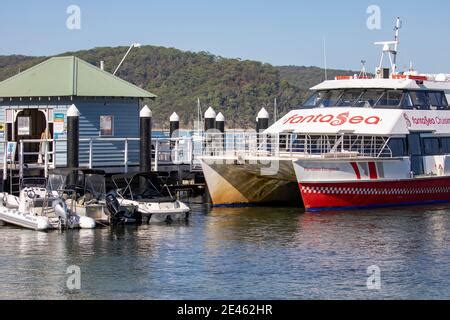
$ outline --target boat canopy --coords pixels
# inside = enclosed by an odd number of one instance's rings
[[[403,90],[401,89],[420,90],[441,90],[450,91],[450,81],[431,81],[415,80],[408,78],[404,79],[359,79],[337,80],[327,80],[311,88],[311,90],[319,90],[342,89],[361,88],[386,89]]]

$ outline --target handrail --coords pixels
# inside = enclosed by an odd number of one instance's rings
[[[229,141],[227,134],[211,132],[207,134],[208,136],[204,143],[204,149],[201,155],[203,157],[245,157],[249,158],[256,157],[310,157],[341,158],[393,158],[392,151],[389,146],[390,137],[347,134],[336,134],[322,135],[287,133],[268,134],[264,133],[249,132],[232,136],[232,141]]]
[[[319,135],[288,133],[266,134],[253,131],[245,132],[230,132],[225,133],[215,132],[207,132],[200,136],[168,138],[152,138],[152,170],[156,171],[163,165],[184,164],[189,166],[191,171],[201,167],[201,157],[211,156],[216,157],[246,158],[250,159],[262,157],[277,157],[289,159],[294,157],[333,158],[378,158],[392,157],[392,152],[389,147],[389,137],[379,136],[367,136],[347,134]],[[138,165],[139,149],[136,143],[141,139],[134,137],[81,137],[79,140],[81,145],[80,152],[82,164],[90,168],[106,166],[110,165],[123,167],[124,172],[128,172],[130,166]],[[49,174],[47,169],[56,167],[62,151],[59,143],[68,140],[64,139],[23,139],[19,141],[19,167],[22,175],[26,156],[43,155],[45,174]],[[44,154],[41,150],[32,152],[24,150],[25,143],[44,143]],[[4,151],[4,178],[6,164]],[[50,152],[50,142],[53,148]]]

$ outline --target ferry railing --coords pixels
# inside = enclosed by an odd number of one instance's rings
[[[139,165],[139,138],[90,137],[79,139],[80,145],[79,151],[80,161],[80,166],[89,168],[122,167],[124,172],[128,172],[130,166],[135,166]],[[23,177],[25,166],[32,167],[44,168],[44,173],[47,178],[48,170],[53,169],[58,165],[65,165],[66,159],[66,149],[60,146],[67,144],[67,139],[60,139],[56,140],[52,139],[45,140],[33,139],[24,139],[19,141],[18,146],[18,153],[19,171],[20,177]],[[159,166],[164,165],[177,165],[184,164],[189,165],[191,169],[199,165],[199,161],[193,154],[201,154],[201,149],[198,148],[198,141],[195,142],[193,137],[182,137],[178,138],[152,138],[152,154],[153,170],[158,170]],[[3,176],[7,175],[6,142],[2,142],[4,145],[3,161]],[[37,146],[28,149],[34,149],[39,151],[26,151],[25,145],[29,146],[33,144]]]
[[[80,155],[80,166],[84,166],[90,168],[123,167],[123,172],[128,172],[129,166],[138,165],[139,163],[139,138],[121,137],[88,137],[86,138],[80,138],[79,157]]]
[[[193,155],[194,153],[194,146],[192,137],[180,137],[178,138],[160,138],[152,139],[152,145],[154,146],[154,150],[152,150],[153,168],[154,171],[158,171],[159,165],[171,165],[169,164],[181,165],[183,164],[192,166],[194,159]]]
[[[304,157],[323,158],[369,158],[392,157],[392,152],[389,146],[389,137],[375,136],[367,136],[348,134],[322,135],[295,134],[291,133],[273,134],[264,134],[253,132],[248,132],[236,134],[225,134],[212,132],[205,134],[204,142],[203,157],[235,157],[242,158],[267,157],[290,158]]]

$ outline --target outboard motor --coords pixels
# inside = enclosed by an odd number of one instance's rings
[[[127,210],[120,210],[120,204],[117,198],[113,193],[107,194],[105,199],[106,203],[106,208],[105,213],[110,217],[110,223],[114,225],[121,224],[125,224],[136,223],[140,222],[139,216],[134,212],[132,213]]]
[[[52,207],[54,211],[56,216],[59,217],[64,226],[68,227],[69,225],[69,216],[66,204],[62,201],[59,198],[58,200],[54,200],[52,203]]]

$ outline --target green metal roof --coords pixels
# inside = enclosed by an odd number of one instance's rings
[[[101,69],[85,61],[73,56],[66,56],[64,57],[54,57],[28,69],[12,77],[0,82],[0,97],[42,97],[81,96],[88,97],[92,96],[123,97],[148,98],[155,98],[155,95]]]

